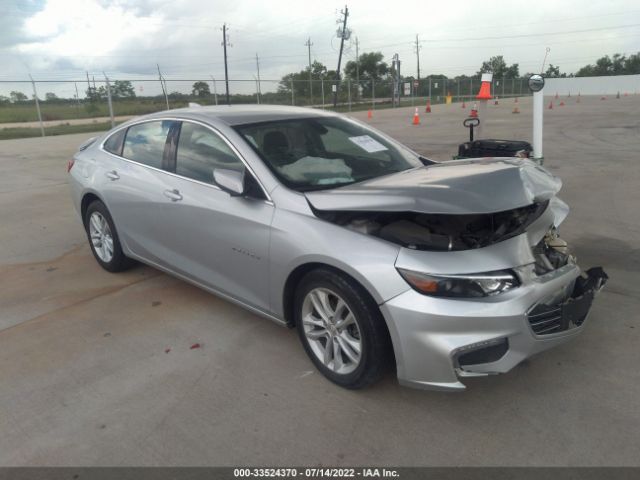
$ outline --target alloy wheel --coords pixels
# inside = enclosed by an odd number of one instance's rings
[[[311,349],[318,359],[328,368],[338,374],[348,374],[354,371],[360,363],[362,351],[362,340],[359,326],[355,316],[345,301],[337,293],[325,288],[315,288],[307,293],[302,304],[302,324],[306,338]]]

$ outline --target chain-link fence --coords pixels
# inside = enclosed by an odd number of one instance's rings
[[[443,103],[449,95],[453,102],[468,101],[474,98],[480,86],[479,80],[475,78],[454,79],[432,78],[418,80],[408,79],[394,85],[394,81],[360,78],[357,82],[347,78],[338,83],[330,78],[307,80],[234,79],[227,82],[213,77],[181,80],[169,79],[120,80],[93,77],[82,81],[38,81],[0,82],[0,139],[90,131],[104,130],[131,117],[164,110],[184,107],[194,103],[201,105],[247,104],[270,104],[304,106],[345,112],[358,110],[423,105],[429,100],[432,104]],[[524,78],[494,79],[492,91],[496,97],[529,95]]]

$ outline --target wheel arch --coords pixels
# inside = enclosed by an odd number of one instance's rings
[[[379,309],[379,303],[376,299],[376,295],[370,291],[371,286],[366,284],[345,270],[334,265],[320,261],[310,261],[301,264],[294,268],[288,276],[285,282],[282,296],[283,316],[286,323],[290,328],[294,328],[294,307],[295,291],[298,284],[305,275],[313,270],[322,269],[330,270],[354,282],[354,283],[374,306]],[[384,315],[380,312],[383,319]],[[385,322],[385,327],[388,329]]]
[[[92,202],[97,200],[101,202],[106,205],[103,199],[93,191],[88,191],[83,194],[81,201],[80,208],[81,220],[86,227],[86,213],[89,206]]]

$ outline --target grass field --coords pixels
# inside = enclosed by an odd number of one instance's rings
[[[91,123],[75,125],[63,124],[45,128],[45,136],[53,136],[70,134],[75,133],[105,131],[111,128],[111,122],[100,122],[98,123]],[[11,139],[37,137],[41,136],[41,132],[39,128],[19,127],[17,128],[4,128],[0,129],[0,140],[6,140]]]
[[[40,102],[42,120],[46,122],[61,122],[57,125],[45,127],[45,136],[107,130],[111,127],[109,122],[90,123],[70,125],[65,121],[109,116],[108,103],[102,102],[93,104],[68,102]],[[39,126],[33,124],[38,121],[36,109],[33,101],[13,104],[0,104],[0,140],[7,139],[36,137],[42,135]],[[113,102],[114,116],[136,116],[166,110],[165,98],[153,98],[118,99]],[[364,97],[360,102],[354,101],[350,106],[345,102],[340,104],[334,109],[329,103],[331,99],[328,95],[325,99],[325,109],[345,113],[366,110],[372,107],[377,110],[393,108],[390,99],[376,99],[372,102]],[[416,106],[422,111],[428,97],[403,97],[400,106]],[[170,99],[170,109],[186,107],[189,101],[182,99]],[[232,104],[254,103],[255,99],[248,96],[232,97]],[[279,97],[270,102],[268,97],[264,96],[263,103],[291,105]],[[2,123],[31,123],[22,127],[2,127]],[[192,99],[203,105],[209,105],[213,103],[212,99]],[[432,104],[444,103],[444,97],[435,97],[431,99]],[[219,101],[223,103],[223,97],[219,95]],[[314,107],[321,108],[321,104]]]

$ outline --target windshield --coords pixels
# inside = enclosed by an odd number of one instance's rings
[[[234,127],[261,157],[266,164],[287,187],[300,191],[327,189],[349,184],[421,166],[422,164],[416,155],[399,145],[388,141],[368,128],[343,118],[318,116],[313,118],[265,122]]]

